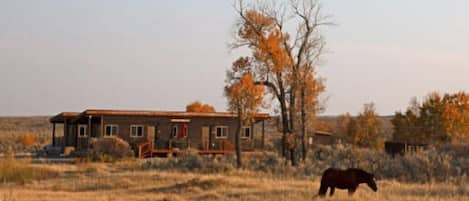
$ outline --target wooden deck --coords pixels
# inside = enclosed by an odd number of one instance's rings
[[[186,151],[187,150],[179,149],[154,149],[153,147],[153,143],[151,142],[146,142],[148,143],[143,143],[139,145],[138,144],[139,150],[138,157],[141,158],[162,157],[172,156],[176,156]],[[228,145],[226,149],[217,149],[199,150],[195,150],[195,154],[196,153],[200,155],[218,155],[233,154],[234,152],[234,148]]]
[[[177,156],[182,153],[184,152],[184,150],[170,149],[152,149],[152,150],[140,155],[139,157],[142,158],[161,157],[173,156]],[[195,154],[196,153],[200,155],[220,155],[233,154],[234,152],[235,151],[227,150],[196,150]]]

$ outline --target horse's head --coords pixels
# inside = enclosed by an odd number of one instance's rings
[[[374,175],[363,170],[359,169],[354,169],[356,176],[360,177],[359,178],[359,183],[366,183],[375,193],[377,190],[377,184],[376,184]]]
[[[373,174],[368,174],[366,183],[375,193],[378,190],[377,185],[375,181],[375,178]]]

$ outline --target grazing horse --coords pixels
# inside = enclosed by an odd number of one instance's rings
[[[349,196],[355,192],[360,183],[366,183],[375,193],[377,190],[377,186],[374,179],[374,175],[367,172],[363,170],[355,168],[350,168],[346,170],[335,169],[333,168],[328,168],[322,175],[320,187],[318,195],[324,197],[326,194],[329,187],[331,188],[330,193],[331,197],[334,193],[335,188],[342,189],[348,189]]]

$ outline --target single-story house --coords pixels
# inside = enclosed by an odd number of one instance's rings
[[[153,152],[170,152],[181,149],[190,148],[201,150],[223,150],[232,149],[235,142],[235,134],[237,127],[237,115],[232,113],[222,112],[205,113],[185,112],[151,111],[115,110],[89,109],[80,113],[72,112],[63,112],[51,117],[53,146],[72,147],[77,150],[84,150],[88,149],[91,141],[98,138],[115,137],[119,137],[126,141],[135,149],[144,144],[151,145],[148,151]],[[255,115],[253,124],[248,126],[242,127],[241,138],[242,150],[249,150],[254,148],[254,140],[255,130],[261,130],[262,142],[264,139],[264,120],[270,118],[268,114],[260,113]],[[59,140],[56,136],[56,124],[63,124],[63,139]]]

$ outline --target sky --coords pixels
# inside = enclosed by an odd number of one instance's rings
[[[188,103],[197,100],[214,105],[217,111],[226,111],[226,100],[223,96],[225,73],[235,58],[248,52],[228,50],[228,44],[233,41],[232,33],[236,15],[232,5],[233,1],[225,0],[134,1],[108,0],[99,1],[85,0],[76,1],[44,0],[0,0],[0,116],[51,115],[64,111],[82,111],[88,108],[111,109],[165,110],[176,111],[183,110]],[[327,51],[318,67],[318,74],[326,79],[326,110],[323,115],[334,115],[348,112],[355,114],[361,110],[364,103],[375,102],[378,114],[387,115],[406,108],[410,99],[415,96],[421,99],[431,91],[452,92],[469,89],[469,29],[467,25],[469,1],[456,0],[448,1],[424,0],[356,0],[352,1],[336,0],[327,0],[322,2],[324,13],[329,14],[337,25],[322,30],[327,43]]]

